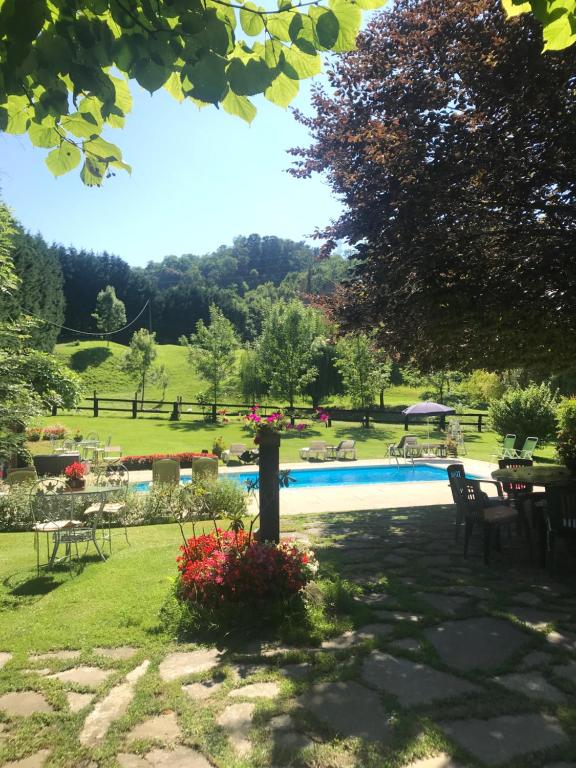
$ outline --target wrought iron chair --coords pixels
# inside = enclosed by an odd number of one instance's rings
[[[511,524],[517,520],[518,514],[516,509],[506,504],[502,498],[502,504],[490,504],[486,495],[481,489],[480,481],[470,479],[465,478],[454,478],[453,482],[457,485],[464,514],[465,526],[464,557],[468,554],[469,543],[475,525],[479,524],[483,528],[484,548],[484,563],[489,564],[493,534],[496,529],[498,534],[497,543],[499,547],[499,531],[501,526]]]
[[[125,465],[118,463],[103,465],[96,478],[96,486],[101,488],[118,489],[114,495],[115,501],[108,501],[101,505],[96,503],[89,506],[85,511],[85,515],[96,515],[100,513],[105,517],[108,523],[108,532],[102,534],[103,539],[108,541],[110,553],[112,552],[112,520],[119,517],[126,509],[126,500],[129,488],[129,473]],[[123,525],[126,542],[130,545],[127,528],[127,522],[125,516],[120,521]]]
[[[548,566],[553,573],[555,569],[556,540],[561,539],[576,542],[576,484],[555,486],[551,485],[546,488],[546,507],[545,511],[546,529],[546,559]]]
[[[74,506],[73,494],[67,492],[66,482],[58,478],[46,478],[38,481],[32,489],[30,495],[30,510],[32,518],[32,529],[35,535],[35,547],[37,555],[37,574],[40,570],[40,558],[39,535],[45,532],[47,539],[47,560],[46,567],[52,567],[57,559],[58,551],[61,545],[65,545],[65,553],[62,560],[68,560],[71,564],[72,556],[72,547],[74,547],[78,558],[78,544],[92,542],[101,558],[105,559],[96,539],[97,517],[92,526],[86,527],[81,521],[73,519],[72,515]],[[52,551],[50,551],[50,537],[52,537]]]

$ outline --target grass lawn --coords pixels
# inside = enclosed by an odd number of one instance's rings
[[[238,421],[227,424],[212,424],[184,415],[180,422],[170,422],[167,417],[142,416],[135,420],[123,415],[105,415],[95,418],[91,416],[67,414],[44,419],[44,424],[62,423],[73,432],[78,429],[85,435],[94,431],[104,440],[111,436],[112,444],[121,446],[125,455],[165,452],[199,451],[203,449],[211,450],[214,440],[221,435],[226,445],[235,442],[252,443],[252,437]],[[304,434],[284,433],[281,444],[281,461],[299,461],[299,449],[314,439],[321,439],[336,445],[340,440],[351,438],[356,440],[359,459],[384,458],[387,454],[388,443],[396,443],[404,433],[403,425],[376,425],[367,430],[356,424],[337,422],[330,429],[316,424]],[[468,457],[484,460],[491,460],[491,455],[497,451],[498,438],[495,433],[488,431],[480,433],[469,427],[465,434]],[[551,445],[538,449],[536,459],[552,461],[554,457],[554,447]],[[425,424],[410,426],[410,432],[423,440],[427,438],[427,428]],[[44,441],[30,444],[31,449],[37,453],[45,452],[48,446]],[[439,442],[444,441],[444,434],[432,431],[431,440]]]
[[[163,525],[132,529],[130,548],[118,532],[114,554],[106,563],[91,561],[73,577],[65,571],[36,578],[31,534],[0,534],[0,651],[12,651],[14,656],[0,671],[0,695],[17,691],[38,691],[51,704],[54,712],[14,718],[0,710],[0,764],[21,759],[43,749],[51,751],[44,768],[147,768],[151,763],[137,758],[163,743],[144,736],[130,742],[129,731],[155,717],[178,722],[176,741],[200,752],[216,768],[265,768],[297,765],[312,768],[404,768],[417,759],[444,753],[466,768],[482,768],[491,762],[468,752],[442,728],[443,722],[471,719],[477,724],[496,717],[545,719],[563,734],[557,745],[538,752],[528,726],[515,744],[520,754],[499,763],[507,768],[534,768],[570,760],[576,752],[576,686],[561,669],[575,660],[576,648],[569,645],[574,581],[561,577],[560,585],[526,563],[525,541],[515,536],[504,542],[502,552],[489,567],[482,566],[480,538],[475,538],[469,560],[462,559],[462,543],[454,543],[452,507],[427,507],[290,518],[284,525],[311,538],[325,575],[336,572],[355,586],[358,599],[347,606],[342,625],[363,630],[319,651],[311,647],[266,649],[257,646],[228,648],[222,637],[223,656],[215,668],[166,681],[158,667],[170,651],[191,651],[191,645],[177,646],[158,624],[158,612],[173,576],[179,537],[177,526]],[[489,669],[462,669],[441,656],[428,633],[438,626],[448,632],[455,617],[463,621],[489,618],[519,633],[520,643],[506,649],[506,638],[497,637],[502,657]],[[151,661],[125,714],[115,720],[97,747],[83,746],[79,738],[86,717],[101,700],[145,659]],[[112,675],[96,687],[95,698],[74,714],[66,700],[71,692],[88,693],[87,687],[46,676],[81,664],[110,671]],[[540,651],[534,672],[557,694],[555,700],[506,688],[494,675],[516,674],[532,651]],[[252,750],[242,756],[235,751],[217,720],[231,706],[240,707],[248,721],[242,732]],[[414,679],[424,670],[441,672],[474,688],[470,692],[444,697],[442,683],[431,692],[425,685],[415,700],[403,700],[419,688]],[[375,651],[389,653],[406,680],[378,679],[367,672],[366,663],[379,664],[390,658]],[[132,659],[114,661],[97,654],[95,647],[129,644],[137,649]],[[544,615],[544,623],[534,629],[517,616],[520,595]],[[30,660],[29,652],[66,648],[82,652],[77,660]],[[321,700],[326,687],[343,691],[314,712],[300,705],[312,691]],[[181,684],[211,680],[214,689],[206,699],[193,700]],[[369,697],[369,710],[359,716],[350,705],[348,690]],[[364,729],[376,717],[379,731],[375,740],[354,737],[354,729]],[[271,683],[275,693],[249,700],[249,685]],[[489,723],[482,747],[496,737],[506,746],[509,738]],[[272,738],[275,725],[301,737],[299,741]],[[547,634],[554,628],[567,642],[547,642]],[[438,596],[449,602],[456,614],[445,613]],[[469,644],[470,660],[481,651]],[[340,702],[340,718],[334,711],[335,700]],[[171,766],[169,751],[161,765]]]

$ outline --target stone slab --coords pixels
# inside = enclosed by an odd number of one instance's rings
[[[233,748],[239,756],[245,756],[251,751],[251,743],[249,737],[255,705],[247,702],[245,703],[238,703],[228,706],[218,717],[216,721],[225,731],[230,742]]]
[[[280,691],[280,686],[274,682],[263,682],[259,683],[249,684],[233,690],[227,695],[232,698],[246,698],[250,699],[263,698],[273,698],[279,695]]]
[[[30,661],[34,662],[55,660],[62,661],[74,660],[80,657],[81,653],[79,650],[61,650],[59,651],[52,651],[39,654],[34,654],[29,657]]]
[[[521,604],[533,607],[540,605],[542,601],[540,597],[530,592],[522,592],[514,595],[514,601]]]
[[[478,669],[487,670],[496,668],[502,664],[528,641],[530,637],[506,620],[484,617],[448,622],[425,630],[425,635],[445,664],[459,670],[469,670]]]
[[[422,646],[421,642],[415,638],[406,637],[408,638],[401,638],[390,642],[389,646],[393,648],[405,651],[416,652],[421,650]]]
[[[484,587],[469,585],[454,585],[443,588],[443,592],[448,594],[461,595],[476,599],[485,599],[491,596],[491,589]]]
[[[403,621],[415,623],[419,622],[422,618],[420,615],[409,612],[397,610],[376,610],[375,612],[378,618],[383,621],[398,622],[403,622]]]
[[[426,665],[401,658],[394,657],[390,654],[374,651],[364,660],[362,668],[362,677],[368,683],[397,697],[401,705],[405,707],[416,706],[434,701],[440,701],[481,691],[478,686],[449,674],[434,669]]]
[[[533,672],[515,673],[495,677],[494,681],[512,691],[521,693],[532,699],[541,700],[557,703],[565,701],[566,697],[557,689],[546,680],[541,673],[534,671]]]
[[[215,694],[222,686],[222,683],[211,680],[202,682],[194,683],[182,686],[182,690],[192,699],[197,701],[204,700]]]
[[[0,669],[2,669],[12,658],[12,654],[7,652],[0,652]]]
[[[84,745],[94,747],[99,745],[103,740],[112,722],[125,714],[134,695],[134,688],[136,683],[147,671],[150,662],[146,660],[127,675],[124,683],[114,687],[103,700],[99,701],[87,717],[80,735],[80,742]]]
[[[526,714],[514,716],[503,716],[487,720],[473,719],[466,719],[448,722],[440,722],[439,726],[446,735],[478,760],[488,765],[499,765],[507,762],[518,756],[525,755],[565,744],[568,740],[557,719],[543,714]]]
[[[335,731],[346,736],[358,737],[371,741],[389,741],[392,735],[392,730],[388,720],[388,716],[381,703],[379,697],[376,693],[353,681],[345,682],[323,683],[314,686],[305,694],[298,699],[298,703],[313,714],[317,719],[327,724]]]
[[[566,618],[566,614],[553,613],[537,607],[517,606],[513,606],[506,609],[507,612],[519,620],[532,626],[539,628],[544,626]]]
[[[286,665],[278,671],[290,679],[298,681],[306,679],[312,670],[312,665],[306,662],[303,663]]]
[[[137,653],[139,649],[131,646],[121,646],[119,647],[98,647],[94,648],[94,652],[99,655],[112,660],[127,660],[133,657]]]
[[[570,663],[570,664],[552,667],[552,671],[553,675],[563,680],[569,680],[572,684],[576,686],[576,663]]]
[[[20,760],[8,762],[4,764],[4,768],[43,768],[50,754],[50,750],[41,750],[31,755]]]
[[[452,616],[458,613],[470,604],[470,600],[467,596],[448,595],[440,593],[428,592],[418,592],[416,596],[441,613]]]
[[[436,756],[416,761],[405,767],[406,768],[464,768],[461,764],[454,761],[449,755],[443,754]]]
[[[177,746],[172,750],[154,749],[149,752],[143,757],[128,753],[121,753],[116,756],[121,768],[211,768],[211,765],[203,755],[195,750],[185,746]]]
[[[97,667],[83,666],[78,667],[74,667],[68,670],[50,675],[48,679],[56,679],[64,683],[71,683],[95,690],[114,673],[112,670],[104,670]]]
[[[356,632],[357,636],[362,639],[373,639],[379,637],[385,637],[393,632],[393,628],[390,624],[380,623],[375,623],[362,626]]]
[[[138,739],[148,739],[160,741],[166,744],[174,743],[181,738],[181,732],[175,712],[169,712],[148,719],[134,727],[129,733],[126,740],[129,744]]]
[[[1,710],[12,716],[29,716],[36,713],[50,713],[54,711],[52,707],[41,693],[34,691],[19,691],[17,692],[11,692],[0,696],[0,710]]]
[[[548,666],[554,658],[551,654],[541,651],[532,651],[523,658],[519,665],[520,669],[527,669],[540,668],[544,666]]]
[[[189,675],[210,670],[218,664],[220,660],[220,652],[214,648],[209,649],[204,649],[188,652],[176,652],[168,655],[161,663],[159,667],[160,676],[163,681],[168,682]]]
[[[94,695],[86,693],[79,693],[71,691],[67,691],[66,696],[70,710],[75,714],[91,703],[94,698]]]
[[[576,636],[565,632],[561,632],[553,631],[548,634],[546,638],[547,642],[554,647],[556,647],[573,652],[576,652]]]

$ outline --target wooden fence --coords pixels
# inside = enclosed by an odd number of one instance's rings
[[[91,412],[94,417],[98,417],[101,412],[119,412],[128,413],[134,420],[141,414],[167,415],[170,420],[175,421],[188,416],[200,416],[207,421],[214,423],[218,421],[219,416],[239,416],[249,411],[251,404],[225,403],[208,404],[196,401],[184,401],[180,396],[170,404],[156,401],[124,398],[100,397],[95,390],[92,397],[82,399],[90,405],[79,405],[76,410]],[[380,409],[376,407],[363,410],[333,408],[327,408],[329,415],[329,425],[333,422],[359,423],[366,428],[372,423],[381,424],[404,424],[404,430],[408,430],[411,423],[426,423],[427,417],[407,417],[399,410]],[[265,414],[278,410],[282,410],[289,415],[293,424],[300,417],[310,417],[317,411],[313,407],[297,407],[292,412],[284,406],[266,405],[260,409]],[[461,426],[472,426],[480,433],[486,426],[486,414],[466,413],[457,415]],[[445,426],[445,415],[431,418],[442,430]],[[55,406],[52,410],[53,417],[58,414]]]

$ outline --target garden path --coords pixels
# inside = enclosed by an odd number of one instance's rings
[[[351,629],[317,648],[300,648],[271,643],[253,643],[234,649],[186,646],[167,646],[68,649],[35,655],[32,647],[27,657],[0,655],[0,764],[12,768],[164,768],[258,768],[289,765],[322,768],[478,768],[485,766],[576,768],[576,590],[568,578],[556,582],[526,563],[524,542],[514,536],[490,567],[483,566],[479,541],[466,561],[454,540],[452,508],[439,506],[420,509],[296,518],[294,535],[311,540],[324,567],[333,569],[358,586]]]

